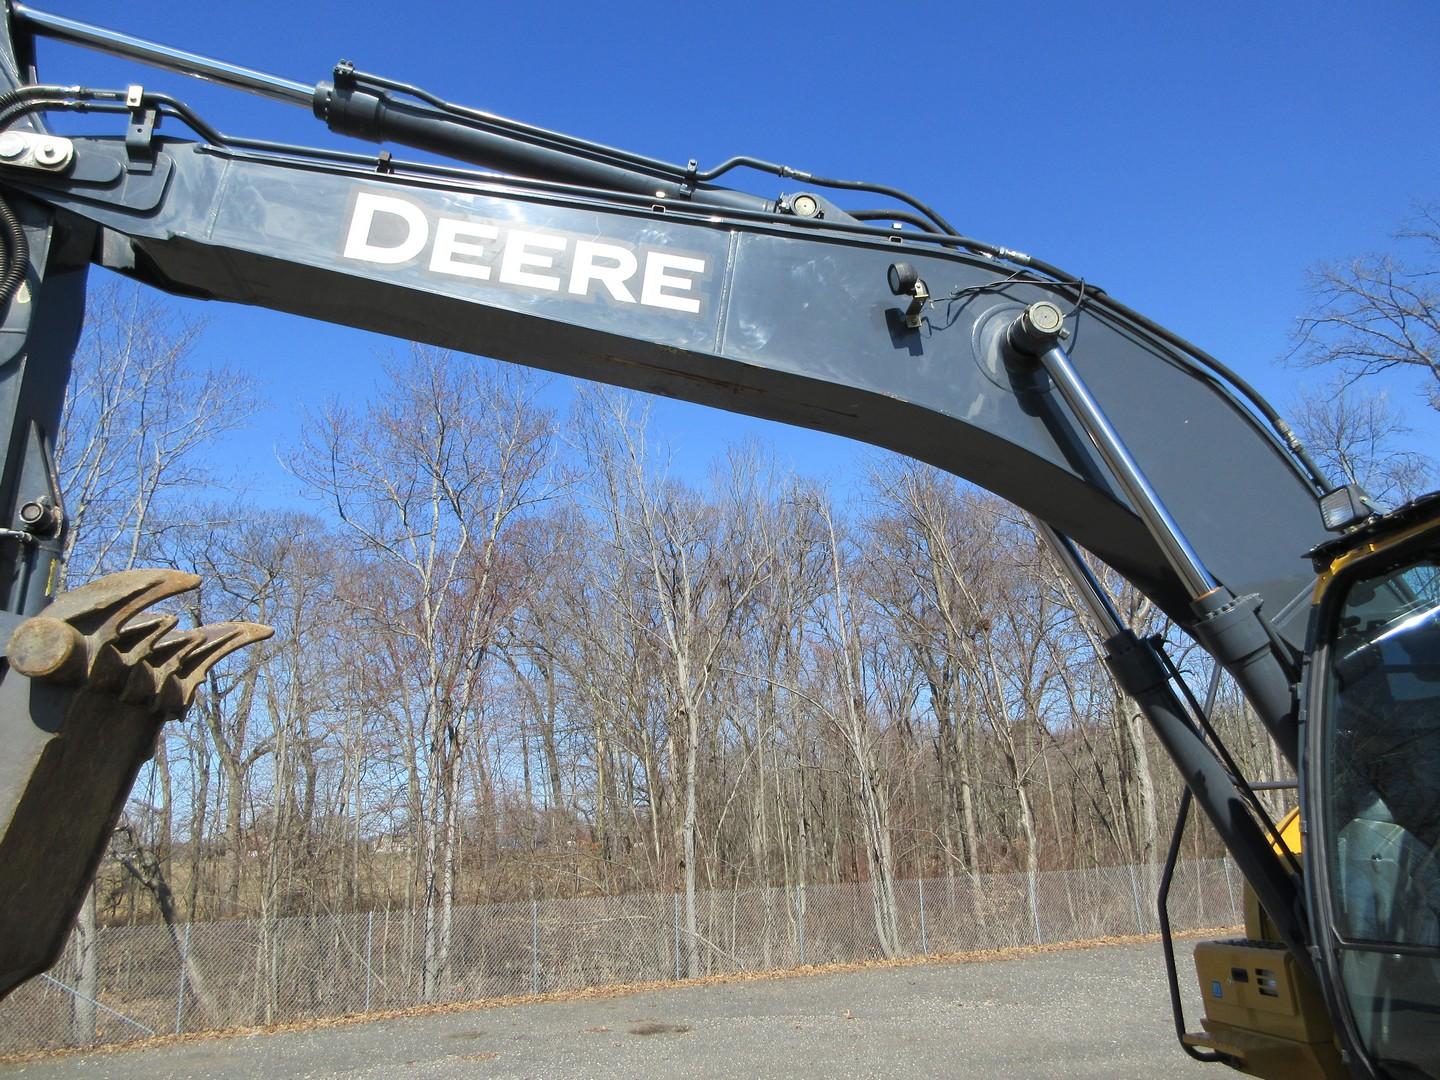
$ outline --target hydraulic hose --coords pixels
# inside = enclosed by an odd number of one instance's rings
[[[0,232],[3,236],[4,250],[3,254],[4,268],[0,275],[0,309],[8,304],[24,280],[29,261],[29,249],[23,226],[10,206],[0,196]]]

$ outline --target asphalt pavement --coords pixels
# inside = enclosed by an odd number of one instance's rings
[[[0,1080],[180,1080],[184,1078],[354,1080],[581,1078],[597,1080],[709,1077],[802,1078],[856,1077],[1173,1078],[1216,1073],[1187,1058],[1175,1043],[1159,945],[1076,949],[983,963],[936,964],[674,988],[571,1001],[524,1004],[285,1032],[252,1034],[0,1065]],[[1188,947],[1179,945],[1189,1024],[1198,1027],[1198,1001]]]

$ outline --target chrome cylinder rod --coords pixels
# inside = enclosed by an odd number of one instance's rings
[[[153,66],[309,108],[314,95],[313,86],[228,63],[41,11],[22,3],[11,2],[12,17],[28,30],[53,39],[145,63]]]
[[[1106,639],[1114,638],[1124,632],[1127,627],[1108,594],[1086,563],[1072,540],[1039,518],[1031,516],[1031,522],[1037,533],[1049,548],[1076,587],[1092,618]]]
[[[1037,301],[1016,318],[1007,331],[1007,341],[1013,352],[1037,364],[1049,375],[1135,511],[1158,544],[1167,561],[1194,601],[1215,591],[1217,583],[1189,543],[1074,366],[1060,339],[1066,315],[1051,301]]]
[[[1078,418],[1134,509],[1158,543],[1171,567],[1184,584],[1193,600],[1215,591],[1217,583],[1192,547],[1076,370],[1063,346],[1057,344],[1040,355],[1039,362],[1057,386],[1066,402]]]

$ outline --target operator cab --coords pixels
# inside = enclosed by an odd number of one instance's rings
[[[1385,1077],[1440,1077],[1440,781],[1440,497],[1432,494],[1312,552],[1321,572],[1312,627],[1315,650],[1309,672],[1307,756],[1303,782],[1309,827],[1306,854],[1313,934],[1352,1043]]]

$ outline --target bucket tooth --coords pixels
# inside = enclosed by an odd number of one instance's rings
[[[160,712],[166,715],[182,715],[192,702],[195,692],[207,674],[221,659],[246,646],[273,637],[273,629],[265,625],[248,622],[224,622],[200,627],[203,640],[177,658],[177,662],[164,678],[159,697]]]
[[[188,629],[168,633],[154,642],[144,657],[131,668],[130,674],[120,694],[120,701],[149,709],[157,705],[160,692],[166,678],[177,669],[186,654],[203,644],[205,637],[202,629]]]
[[[169,615],[157,615],[141,618],[135,618],[120,627],[115,639],[99,650],[91,669],[90,684],[93,688],[121,688],[133,666],[145,658],[156,641],[173,630],[178,622],[177,616]]]

